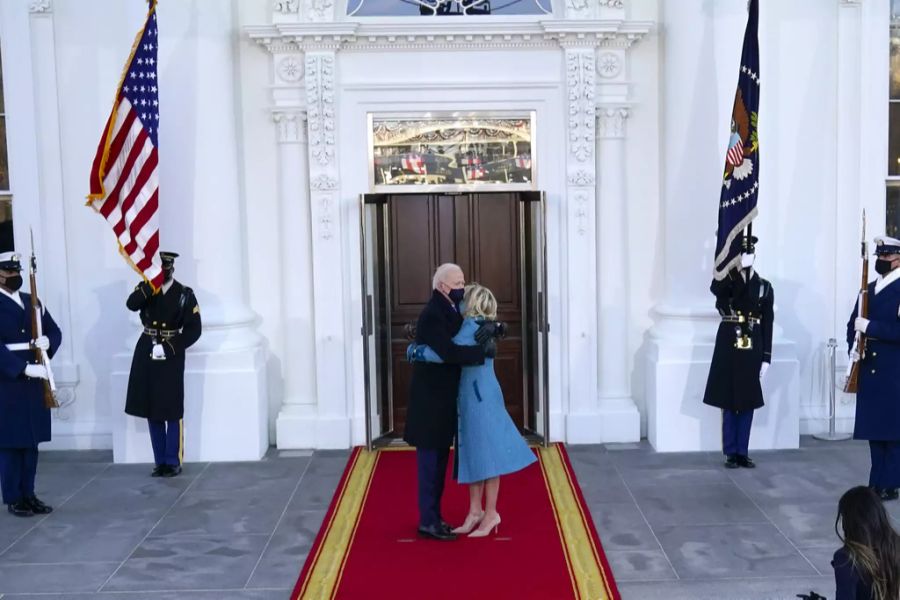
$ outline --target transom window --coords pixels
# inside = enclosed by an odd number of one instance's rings
[[[348,0],[347,15],[355,17],[380,16],[453,16],[476,15],[547,15],[552,13],[550,0]]]

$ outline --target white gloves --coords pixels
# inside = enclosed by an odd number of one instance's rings
[[[855,349],[850,352],[849,357],[850,361],[853,362],[858,362],[860,359],[860,355]]]
[[[752,266],[754,262],[755,258],[755,254],[742,254],[741,259],[741,268],[748,268]]]
[[[31,344],[33,348],[38,348],[45,351],[49,349],[50,343],[48,336],[40,336],[40,337],[32,341]]]
[[[29,364],[25,366],[24,374],[28,377],[33,378],[37,378],[47,380],[48,378],[48,374],[46,368],[42,365],[33,364]]]
[[[154,344],[152,348],[151,357],[156,360],[165,359],[165,352],[163,346],[160,344]]]
[[[766,362],[762,362],[761,365],[760,372],[759,376],[761,380],[763,379],[770,365],[770,363]]]
[[[855,330],[860,332],[865,333],[869,323],[868,319],[860,317],[855,318],[854,326]]]

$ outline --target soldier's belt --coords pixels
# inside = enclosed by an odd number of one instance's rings
[[[5,344],[6,348],[10,351],[15,351],[32,350],[32,345],[28,342],[23,342],[21,343],[17,343]]]
[[[158,337],[164,339],[168,339],[173,337],[181,333],[181,330],[173,330],[150,328],[145,327],[143,331],[144,334],[153,337]]]
[[[722,317],[722,322],[731,323],[737,323],[741,324],[745,323],[760,324],[760,318],[756,317],[740,315],[741,316],[732,316],[728,315]]]

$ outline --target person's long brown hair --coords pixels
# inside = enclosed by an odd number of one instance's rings
[[[893,528],[887,513],[878,495],[868,487],[858,486],[847,491],[840,499],[835,527],[836,533],[843,543],[856,570],[871,583],[874,600],[897,600],[900,596],[900,538]]]

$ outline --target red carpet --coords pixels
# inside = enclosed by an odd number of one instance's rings
[[[499,508],[502,521],[497,536],[442,542],[418,538],[415,534],[417,525],[415,452],[404,449],[369,452],[355,448],[293,593],[293,599],[457,599],[620,599],[613,578],[563,446],[537,449],[540,462],[501,480]],[[448,479],[443,499],[443,515],[453,526],[462,523],[468,510],[467,488]]]

